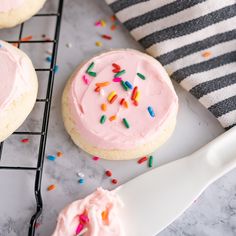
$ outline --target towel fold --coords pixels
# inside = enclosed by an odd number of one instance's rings
[[[106,1],[118,18],[130,32],[133,37],[145,48],[147,52],[161,62],[173,80],[177,81],[181,86],[197,98],[219,121],[224,128],[228,129],[236,125],[236,0],[179,0],[175,1],[171,0],[106,0]]]

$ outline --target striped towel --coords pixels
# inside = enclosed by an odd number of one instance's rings
[[[106,0],[118,18],[130,32],[132,35],[146,50],[150,54],[163,64],[172,79],[176,81],[185,89],[197,98],[219,121],[224,128],[228,129],[236,125],[236,0],[179,0],[175,1],[171,0]]]

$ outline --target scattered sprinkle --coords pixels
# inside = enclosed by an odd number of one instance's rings
[[[117,179],[113,179],[111,180],[112,184],[117,184],[118,182],[118,180]]]
[[[135,106],[138,106],[138,101],[134,100],[133,103]]]
[[[109,83],[111,82],[105,81],[107,82],[96,83],[95,85],[98,87],[105,87],[111,84]]]
[[[112,22],[116,21],[116,16],[114,15],[113,14],[110,18]]]
[[[114,115],[110,117],[109,120],[112,121],[116,120],[117,116],[116,118],[116,115]]]
[[[83,78],[84,83],[88,85],[89,83],[89,81],[86,75],[83,75],[82,80]]]
[[[80,223],[77,228],[76,231],[76,236],[79,234],[80,234],[84,227],[84,225]]]
[[[109,170],[108,170],[105,172],[106,176],[111,177],[112,176],[112,172]]]
[[[53,183],[53,185],[49,185],[47,188],[47,191],[51,191],[56,189],[56,187]]]
[[[151,117],[155,117],[155,113],[152,107],[150,105],[147,109]]]
[[[52,60],[52,58],[53,57],[50,56],[46,57],[46,61],[49,62],[53,61]]]
[[[102,111],[106,111],[107,110],[107,106],[104,102],[102,105],[101,103],[101,109]]]
[[[55,74],[56,73],[57,73],[59,69],[59,66],[57,65],[56,64],[53,70]]]
[[[47,158],[47,159],[51,161],[55,161],[56,159],[56,157],[52,155],[48,155]]]
[[[84,176],[84,173],[80,172],[78,172],[77,175],[78,176],[82,178],[84,178],[85,174]]]
[[[150,156],[148,161],[148,165],[150,168],[153,167],[153,156]]]
[[[114,75],[114,78],[119,77],[125,73],[126,71],[127,70],[124,70],[120,71]]]
[[[112,31],[116,30],[117,27],[116,24],[112,24],[110,28]]]
[[[100,92],[101,88],[102,87],[96,87],[94,91],[96,92]]]
[[[57,157],[62,157],[63,155],[64,154],[60,151],[57,152]]]
[[[52,51],[48,50],[46,50],[46,53],[50,55],[52,55]]]
[[[112,65],[115,69],[120,70],[121,68],[118,64],[114,63]]]
[[[99,21],[101,22],[101,26],[104,27],[106,26],[106,21],[104,20]]]
[[[128,91],[128,88],[124,81],[122,79],[121,84],[124,89],[124,90]]]
[[[107,221],[108,220],[108,216],[109,212],[107,209],[101,213],[101,216],[103,221]]]
[[[131,97],[132,100],[135,100],[137,94],[138,88],[136,85],[135,88],[133,90]]]
[[[95,22],[95,26],[101,26],[101,21],[100,20]]]
[[[95,160],[93,161],[97,161],[101,158],[96,156],[95,156],[91,159]]]
[[[100,41],[96,41],[95,44],[97,47],[101,47],[102,46],[102,42]]]
[[[103,124],[104,124],[106,120],[106,116],[104,115],[102,115],[100,119],[100,123]]]
[[[123,105],[125,100],[123,97],[120,101],[120,105],[124,106]]]
[[[130,128],[130,126],[128,122],[125,118],[123,118],[123,122],[126,128]]]
[[[72,48],[72,44],[71,43],[67,43],[66,46],[68,48]]]
[[[96,72],[89,71],[88,74],[93,77],[96,77]]]
[[[138,77],[144,80],[147,78],[143,75],[144,74],[139,73],[137,73]]]
[[[112,39],[112,36],[105,34],[104,33],[101,37],[105,39],[110,40]]]
[[[140,91],[137,91],[135,98],[135,101],[139,101],[140,97]]]
[[[126,101],[124,101],[124,107],[127,108],[128,108],[128,102]]]
[[[82,213],[79,217],[81,223],[83,224],[87,224],[89,221],[89,219],[87,215],[83,214]]]
[[[88,67],[86,71],[86,73],[90,72],[94,67],[95,63],[93,61]]]
[[[29,139],[25,138],[27,139],[21,139],[21,142],[24,143],[29,143]]]
[[[202,57],[207,58],[208,58],[213,54],[209,51],[206,51],[202,53]]]
[[[84,178],[81,178],[78,180],[79,184],[84,184],[85,181]]]
[[[138,164],[142,164],[143,162],[147,161],[148,158],[146,157],[147,156],[143,157],[138,160]]]
[[[121,82],[122,80],[122,78],[118,77],[117,77],[113,79],[113,82]]]
[[[125,83],[128,88],[131,89],[133,88],[132,84],[128,81],[125,82]]]

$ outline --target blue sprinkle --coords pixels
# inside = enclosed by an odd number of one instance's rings
[[[152,107],[150,106],[147,108],[149,113],[151,117],[155,117],[155,113]]]
[[[47,158],[47,159],[51,161],[55,161],[56,157],[52,155],[48,155]]]
[[[128,88],[131,89],[133,88],[132,84],[128,81],[125,82],[125,83]]]
[[[59,69],[58,65],[55,66],[53,71],[56,73],[57,73]]]
[[[80,178],[78,182],[80,183],[78,184],[83,184],[84,183],[84,179],[82,178],[81,179]]]
[[[50,56],[46,57],[46,61],[49,62],[53,61],[52,60],[52,58],[53,57]]]

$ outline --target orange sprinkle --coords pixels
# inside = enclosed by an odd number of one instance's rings
[[[109,120],[112,121],[116,120],[117,116],[116,118],[116,115],[114,115],[110,117]]]
[[[131,97],[132,100],[135,100],[136,95],[137,97],[137,92],[138,88],[137,85],[133,90]]]
[[[117,94],[113,96],[109,102],[110,102],[111,105],[117,98],[118,97]]]
[[[101,213],[102,219],[103,221],[107,221],[108,219],[108,215],[109,213],[107,209]]]
[[[51,185],[46,188],[48,189],[46,190],[51,191],[56,189],[56,186],[55,185]]]
[[[58,153],[57,151],[57,157],[62,157],[63,153],[59,151]]]
[[[100,92],[101,88],[102,87],[96,87],[94,91],[96,92]]]
[[[128,108],[128,104],[127,101],[124,101],[124,107],[127,108]]]
[[[113,14],[110,18],[112,22],[116,21],[116,16],[114,15]]]
[[[107,81],[107,82],[96,83],[96,86],[99,87],[104,87],[109,85],[111,83]]]
[[[107,105],[103,103],[102,105],[101,103],[101,107],[102,111],[106,111],[107,109]]]
[[[212,54],[210,51],[206,51],[202,53],[202,56],[205,58],[209,58]]]
[[[25,42],[29,41],[33,38],[32,35],[28,35],[30,36],[27,36],[21,39],[20,42]],[[19,45],[19,43],[13,43],[13,46],[18,47]]]
[[[112,31],[116,30],[117,26],[114,24],[112,24],[110,28]]]

